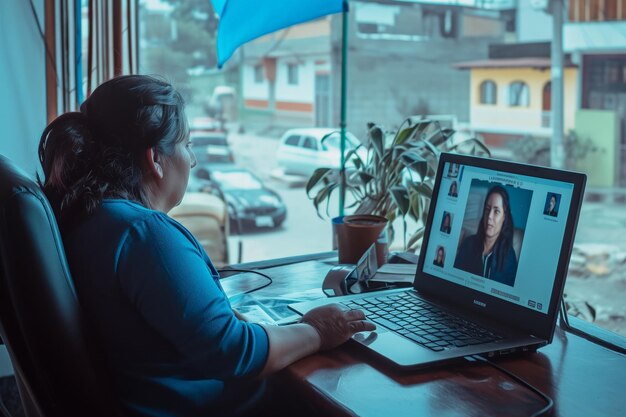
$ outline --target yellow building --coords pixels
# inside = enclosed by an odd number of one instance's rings
[[[551,117],[551,65],[550,58],[542,57],[507,57],[460,63],[454,66],[460,69],[470,69],[470,126],[473,131],[482,135],[488,144],[496,147],[502,144],[506,139],[530,135],[540,137],[548,137],[552,136]],[[575,128],[575,113],[578,108],[577,89],[577,67],[566,59],[564,74],[564,126],[566,131]]]

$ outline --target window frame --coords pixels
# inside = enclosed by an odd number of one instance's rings
[[[498,90],[497,85],[494,81],[490,79],[486,79],[481,82],[479,86],[479,104],[484,105],[497,105],[498,100],[497,95]],[[492,93],[492,97],[488,95],[489,91],[488,86],[493,88]],[[492,100],[488,100],[490,97]]]
[[[299,85],[299,65],[296,63],[288,63],[286,64],[287,74],[287,84],[296,86]]]
[[[265,79],[263,71],[263,65],[259,64],[258,64],[253,67],[253,76],[255,84],[261,84],[263,83]]]
[[[528,85],[525,81],[517,80],[509,83],[508,88],[508,103],[509,107],[529,107],[531,99],[530,96],[530,90]],[[514,89],[517,86],[521,86],[520,90],[516,92]],[[524,98],[524,92],[527,95]]]

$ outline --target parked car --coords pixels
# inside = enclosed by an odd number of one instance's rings
[[[219,85],[214,88],[212,95],[208,97],[204,104],[204,110],[208,115],[224,121],[232,122],[237,119],[237,95],[235,89],[232,87],[223,85]]]
[[[208,163],[234,163],[234,156],[228,142],[226,133],[225,132],[191,131],[190,137],[192,144],[192,148],[199,164]]]
[[[212,117],[196,117],[190,121],[190,128],[193,132],[195,130],[212,131],[216,131],[225,132],[224,121],[223,119]]]
[[[238,167],[232,164],[197,166],[191,173],[202,180],[211,180],[217,185],[223,194],[227,203],[231,232],[240,233],[248,228],[279,228],[286,218],[286,207],[279,195],[274,191],[266,187],[260,179],[244,168]]]
[[[310,176],[317,167],[340,167],[340,130],[330,128],[299,128],[288,130],[282,137],[277,152],[277,164],[287,174]],[[360,142],[352,133],[346,131],[346,150],[357,148]],[[363,160],[366,156],[366,151],[360,149],[356,152]]]

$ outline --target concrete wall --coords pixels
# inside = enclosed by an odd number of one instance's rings
[[[0,154],[7,156],[28,172],[33,174],[38,167],[37,150],[40,135],[46,125],[45,53],[44,44],[39,32],[38,23],[43,29],[43,0],[33,0],[38,19],[34,16],[29,2],[20,0],[1,0],[0,5],[0,92],[0,126],[2,126],[2,136],[0,140]]]
[[[315,57],[307,57],[303,59],[287,58],[277,59],[276,101],[314,104],[315,74]],[[298,70],[298,83],[293,85],[288,83],[288,64],[293,64],[297,66]]]
[[[469,123],[470,109],[470,72],[455,69],[452,65],[459,62],[488,58],[488,44],[503,42],[506,36],[504,23],[496,20],[488,35],[462,26],[463,19],[459,17],[458,37],[443,38],[437,32],[423,38],[415,37],[409,40],[389,39],[362,39],[351,32],[349,39],[348,69],[347,120],[348,129],[361,138],[365,133],[367,122],[375,122],[393,130],[408,116],[427,113],[433,115],[454,115],[460,123]],[[341,56],[341,17],[336,15],[333,24],[333,64],[332,73],[338,75],[333,78],[334,109],[334,121],[339,125]],[[356,23],[350,21],[351,27]]]

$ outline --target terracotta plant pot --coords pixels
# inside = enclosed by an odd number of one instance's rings
[[[372,215],[349,215],[343,217],[343,222],[338,218],[333,219],[334,234],[336,232],[339,260],[339,264],[356,264],[360,258],[370,246],[378,240],[381,233],[385,230],[388,221],[384,217]],[[385,259],[377,261],[379,265],[383,264]]]

